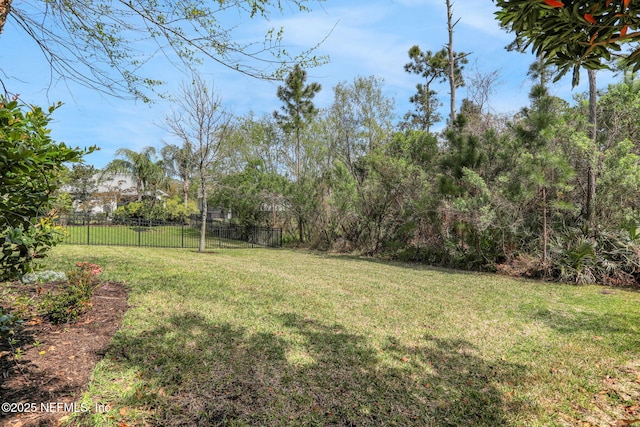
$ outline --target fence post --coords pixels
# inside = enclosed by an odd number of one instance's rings
[[[87,212],[87,245],[90,245],[90,214],[91,213]]]
[[[138,235],[138,245],[140,248],[141,244],[141,219],[142,218],[138,217],[138,225],[137,229]]]
[[[184,220],[182,221],[181,230],[181,247],[184,248]]]

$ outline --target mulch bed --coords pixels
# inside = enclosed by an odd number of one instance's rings
[[[0,425],[9,427],[46,426],[56,426],[59,419],[67,415],[62,404],[78,402],[88,383],[91,374],[96,364],[105,354],[112,336],[119,327],[127,307],[127,291],[122,284],[115,282],[103,282],[98,285],[93,295],[91,308],[75,323],[56,325],[52,324],[45,318],[35,315],[18,327],[14,337],[18,342],[12,346],[7,342],[0,342],[0,403],[11,403],[10,412],[0,411]],[[37,299],[43,294],[58,287],[57,282],[36,286],[16,283],[1,288],[9,291],[12,296],[20,295]],[[5,301],[0,294],[0,306],[11,307],[11,301]],[[36,407],[35,411],[24,412],[24,403]],[[43,404],[53,408],[50,412],[41,410]],[[18,347],[20,351],[19,358],[15,357]]]

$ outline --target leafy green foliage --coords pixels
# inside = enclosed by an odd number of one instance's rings
[[[607,89],[601,92],[598,101],[598,140],[601,145],[606,148],[627,138],[632,141],[637,141],[640,137],[640,124],[637,119],[640,115],[640,79],[636,73],[633,73],[628,70],[622,70],[623,76],[622,81],[608,86]],[[581,103],[586,103],[583,99]]]
[[[289,183],[280,175],[265,171],[261,160],[254,160],[247,163],[243,171],[223,177],[211,200],[213,206],[225,207],[233,212],[234,216],[242,226],[255,226],[276,225],[273,217],[284,208],[283,197],[289,190]]]
[[[623,52],[623,44],[640,41],[640,32],[634,31],[640,27],[640,6],[637,2],[602,0],[565,0],[561,1],[519,0],[495,0],[500,9],[496,14],[501,26],[516,34],[516,43],[522,50],[531,46],[536,56],[541,56],[560,69],[558,79],[573,68],[573,86],[579,84],[579,68],[599,69],[608,67],[605,61],[611,60],[613,54],[620,55],[624,58],[626,65],[632,67],[636,70],[640,69],[640,49],[636,49],[631,52]]]
[[[640,214],[633,204],[626,203],[626,201],[637,200],[640,195],[640,156],[634,143],[626,139],[614,145],[602,153],[602,168],[599,180],[598,214],[601,219],[616,227],[622,227],[628,224],[640,224]]]
[[[35,262],[38,258],[43,258],[50,249],[61,241],[64,235],[64,230],[60,227],[55,225],[50,218],[41,218],[37,224],[25,226],[24,224],[20,224],[15,227],[8,227],[4,229],[1,235],[2,239],[2,251],[0,261],[4,271],[0,275],[0,279],[7,279],[21,277],[25,273],[32,271],[39,266]]]
[[[581,284],[599,283],[616,286],[635,286],[640,275],[640,242],[635,228],[631,230],[607,231],[600,231],[590,237],[586,237],[580,229],[571,228],[564,230],[554,238],[551,245],[552,273],[553,277],[565,282]]]
[[[436,109],[441,105],[436,96],[437,92],[433,90],[432,84],[446,81],[449,70],[449,51],[445,48],[433,53],[429,51],[424,52],[416,45],[409,49],[408,54],[411,62],[404,65],[405,71],[421,76],[425,81],[416,85],[417,93],[411,96],[409,100],[415,105],[415,111],[407,113],[404,119],[409,119],[409,124],[418,129],[429,131],[430,127],[441,120],[441,116]],[[465,85],[462,73],[463,66],[468,62],[464,54],[454,52],[454,74],[457,88]]]
[[[175,220],[180,221],[192,213],[197,213],[197,208],[195,212],[191,203],[191,209],[185,209],[184,205],[176,206],[180,202],[172,201],[170,204],[167,200],[169,207],[154,199],[145,199],[141,201],[134,201],[118,207],[113,213],[114,218],[119,219],[135,219],[156,220],[160,221],[167,220]]]
[[[90,300],[97,285],[94,277],[102,272],[102,270],[99,265],[85,262],[80,262],[76,264],[79,269],[67,272],[67,280],[65,284],[59,286],[58,293],[49,293],[44,296],[40,306],[43,313],[55,324],[74,322],[85,312],[91,307]]]
[[[166,220],[170,221],[181,222],[186,223],[192,215],[198,214],[199,210],[194,200],[189,200],[186,206],[182,201],[175,198],[172,198],[165,201],[164,211],[166,215]]]
[[[173,144],[168,144],[163,147],[161,151],[162,159],[162,164],[168,177],[178,177],[182,182],[182,189],[184,200],[184,206],[188,209],[188,200],[191,181],[195,172],[195,159],[190,142],[185,140],[184,146],[180,146]]]
[[[440,178],[440,184],[439,189],[444,194],[455,196],[463,194],[465,190],[458,181],[463,178],[465,169],[471,169],[478,168],[485,161],[485,154],[480,146],[481,142],[479,138],[464,131],[466,120],[465,116],[460,114],[451,128],[447,130],[445,134],[449,147],[447,154],[441,158],[441,164],[443,172]]]
[[[93,165],[75,164],[66,178],[68,181],[68,191],[73,200],[76,204],[76,209],[87,212],[92,208],[91,201],[98,188],[98,181],[97,177],[98,171]]]
[[[89,301],[85,297],[83,292],[76,288],[61,288],[59,294],[49,294],[44,297],[41,303],[42,311],[50,320],[54,324],[70,323],[76,321],[82,313],[84,313],[89,307]]]
[[[293,133],[298,136],[306,124],[317,112],[312,100],[321,89],[321,84],[314,82],[306,84],[307,72],[298,65],[296,65],[287,76],[283,86],[279,86],[277,92],[277,96],[284,104],[281,108],[282,112],[274,112],[274,116],[278,121],[286,132]]]
[[[116,156],[121,157],[114,160],[107,165],[105,169],[106,173],[120,173],[130,175],[134,180],[138,197],[138,201],[142,201],[143,195],[154,199],[156,190],[157,190],[166,183],[165,169],[161,160],[156,159],[156,151],[154,147],[149,146],[144,148],[139,152],[126,148],[121,148],[116,151]]]
[[[295,172],[296,180],[300,181],[301,171],[301,136],[307,126],[313,117],[317,114],[317,110],[312,101],[315,96],[321,89],[321,85],[316,82],[312,82],[306,85],[307,76],[307,72],[296,64],[286,78],[283,86],[279,86],[277,90],[277,96],[284,104],[281,108],[281,112],[275,111],[274,116],[286,134],[294,136],[296,162],[296,167]]]
[[[5,311],[1,306],[0,309],[0,339],[6,339],[13,335],[15,331],[15,327],[19,325],[22,321],[13,314]]]
[[[63,163],[79,161],[83,155],[96,149],[83,150],[70,148],[63,143],[57,143],[52,140],[47,126],[50,120],[49,115],[58,107],[51,107],[46,114],[39,106],[24,110],[16,99],[10,101],[0,97],[0,189],[0,281],[19,277],[33,269],[33,261],[44,256],[49,248],[57,244],[62,234],[61,229],[54,226],[50,218],[46,217],[53,205],[55,192],[60,185],[59,174],[64,168]]]

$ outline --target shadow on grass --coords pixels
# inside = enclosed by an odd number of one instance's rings
[[[371,263],[386,266],[400,267],[405,269],[421,271],[429,271],[454,275],[494,277],[501,279],[507,279],[525,284],[543,284],[552,289],[566,287],[573,288],[581,286],[574,283],[569,283],[557,281],[550,278],[545,279],[541,278],[502,274],[485,270],[466,270],[458,268],[441,266],[427,263],[422,261],[378,258],[340,253],[335,253],[307,250],[307,253],[321,258],[344,259],[350,261],[364,263]],[[617,291],[632,292],[636,293],[640,292],[640,286],[612,286],[602,285],[603,290],[602,294],[611,293]],[[613,292],[608,290],[613,288]]]
[[[535,411],[534,407],[507,399],[498,388],[499,383],[515,385],[522,381],[525,367],[500,361],[487,361],[475,355],[473,346],[469,342],[427,336],[415,347],[404,347],[391,336],[381,348],[370,345],[366,337],[348,332],[341,324],[328,324],[292,313],[281,314],[270,319],[272,331],[254,332],[224,323],[211,323],[199,315],[186,313],[168,319],[155,329],[129,335],[123,329],[115,336],[109,355],[115,369],[125,371],[133,368],[140,373],[143,382],[163,391],[137,399],[134,393],[116,403],[124,407],[155,410],[155,424],[165,426],[230,425],[282,426],[287,425],[348,426],[376,425],[425,426],[495,426],[508,425],[507,415]]]
[[[531,316],[534,321],[540,321],[550,328],[560,333],[570,335],[587,332],[606,340],[618,351],[630,351],[640,349],[640,313],[626,313],[622,314],[612,313],[596,313],[580,311],[550,310],[546,308],[534,311]]]
[[[370,256],[363,256],[344,253],[336,253],[307,250],[308,254],[323,258],[340,259],[362,263],[366,263],[405,268],[405,269],[421,271],[430,271],[442,273],[447,273],[463,275],[492,275],[493,273],[485,271],[473,270],[466,270],[434,265],[419,261],[379,258]],[[290,249],[294,251],[295,249]]]

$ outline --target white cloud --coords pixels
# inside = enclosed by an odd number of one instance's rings
[[[454,16],[460,17],[459,25],[469,27],[483,33],[483,37],[477,34],[466,34],[471,39],[483,38],[487,36],[494,38],[493,42],[509,42],[513,37],[500,28],[499,24],[494,15],[497,8],[493,2],[480,2],[476,0],[457,0],[454,5]]]
[[[284,28],[284,45],[293,54],[306,50],[324,40],[314,54],[331,55],[331,63],[308,70],[309,80],[321,83],[323,88],[314,101],[319,108],[328,107],[333,99],[332,87],[342,81],[351,82],[357,76],[375,75],[384,79],[386,94],[396,99],[398,116],[410,108],[408,100],[420,78],[405,72],[403,67],[408,61],[407,50],[416,43],[424,50],[440,50],[447,41],[445,0],[328,0],[314,6],[312,13],[300,13],[292,9],[283,16],[273,14],[269,23],[259,20],[240,22],[234,38],[240,42],[261,41],[267,28]],[[162,140],[169,138],[166,132],[156,126],[170,110],[171,104],[163,101],[151,106],[124,100],[107,98],[73,84],[74,97],[70,95],[64,84],[59,83],[48,89],[48,64],[42,62],[41,54],[9,30],[0,40],[0,48],[9,65],[2,74],[11,91],[21,93],[25,101],[41,105],[61,100],[68,104],[54,114],[53,137],[75,146],[100,145],[102,150],[88,158],[89,162],[102,166],[112,159],[115,149],[122,147],[138,149],[148,145],[160,146]],[[526,76],[528,65],[534,60],[533,56],[507,52],[504,48],[513,36],[501,30],[494,16],[495,4],[489,0],[453,0],[455,17],[460,19],[455,29],[455,51],[471,52],[469,69],[475,61],[481,73],[499,69],[505,83],[499,87],[491,103],[498,112],[515,112],[528,102],[529,83]],[[235,114],[242,115],[252,111],[258,115],[270,114],[282,105],[275,95],[279,83],[252,79],[207,61],[199,71],[207,81],[213,80],[224,102]],[[185,74],[171,67],[160,57],[147,66],[153,76],[167,81],[167,92],[176,93],[179,82],[186,79]],[[569,78],[553,87],[552,92],[570,100],[574,93],[584,90],[585,78],[580,88],[571,91]],[[440,100],[446,105],[448,97],[448,87],[444,84],[438,87]],[[599,87],[606,87],[607,73],[601,74]],[[461,100],[466,94],[463,88],[457,98]],[[443,115],[448,114],[444,106]]]
[[[350,81],[358,75],[366,76],[375,75],[384,78],[389,85],[411,88],[415,85],[403,69],[403,65],[408,61],[407,52],[413,43],[404,38],[396,30],[393,4],[389,2],[378,2],[360,6],[328,8],[317,14],[300,15],[278,21],[276,25],[282,25],[288,35],[295,39],[296,46],[310,46],[327,37],[319,48],[317,53],[330,55],[331,60],[330,64],[309,71],[309,75],[327,83],[332,86],[341,81]]]

